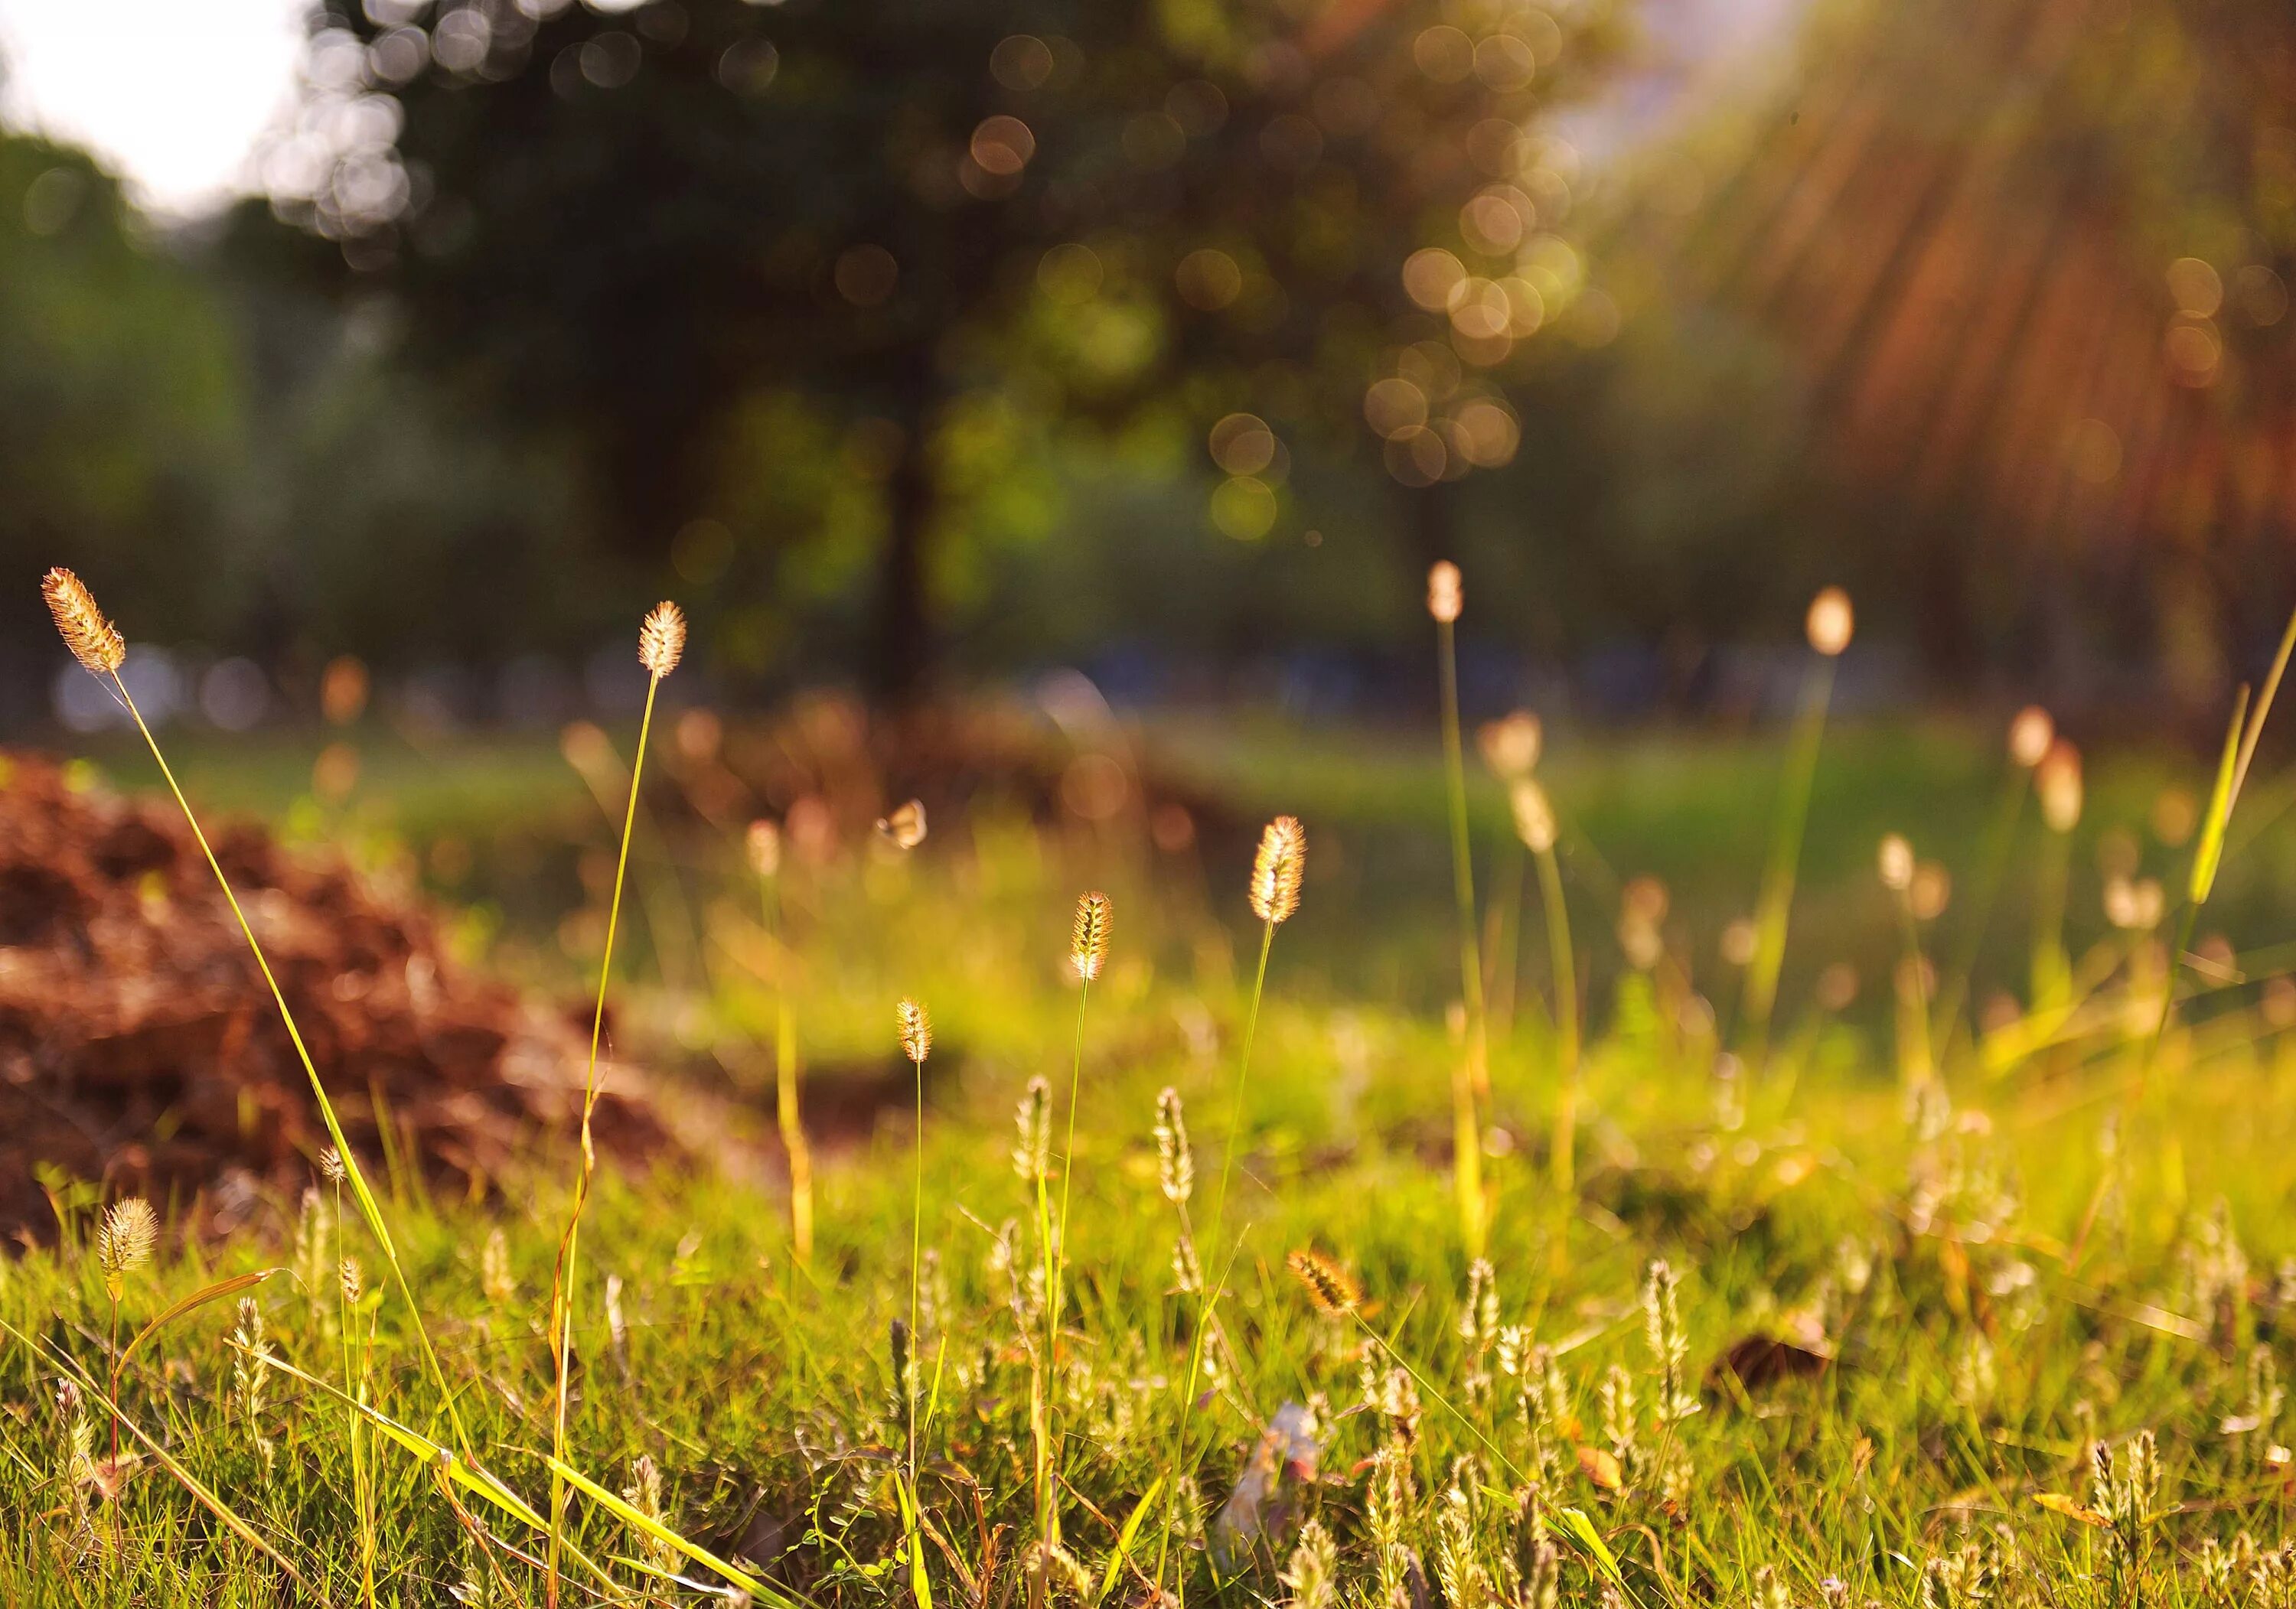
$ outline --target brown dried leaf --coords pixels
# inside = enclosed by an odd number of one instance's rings
[[[1580,1446],[1577,1452],[1578,1468],[1595,1486],[1603,1491],[1616,1491],[1622,1486],[1622,1473],[1620,1460],[1610,1451],[1589,1446]]]
[[[1734,1342],[1708,1371],[1708,1388],[1725,1392],[1732,1377],[1750,1395],[1784,1380],[1815,1377],[1824,1373],[1833,1360],[1830,1350],[1764,1335],[1751,1335]]]
[[[2110,1522],[2103,1514],[2081,1504],[2072,1498],[2056,1492],[2034,1493],[2034,1500],[2041,1507],[2090,1526],[2101,1528],[2109,1527]]]

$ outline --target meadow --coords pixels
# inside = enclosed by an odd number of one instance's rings
[[[1816,729],[1809,706],[1792,732],[1521,742],[1153,724],[1131,735],[1134,775],[1175,776],[1250,830],[1173,832],[1146,805],[1074,821],[985,794],[961,817],[846,836],[729,830],[689,797],[713,745],[656,726],[644,812],[591,785],[549,738],[471,756],[362,731],[357,787],[313,798],[308,751],[168,743],[196,810],[244,810],[460,902],[472,960],[578,1000],[606,974],[619,1052],[659,1061],[752,1118],[758,1167],[586,1168],[571,1133],[542,1141],[521,1174],[451,1197],[405,1158],[323,1156],[227,1239],[188,1237],[87,1186],[54,1190],[62,1234],[0,1269],[0,1599],[22,1605],[635,1602],[1379,1605],[2258,1605],[2296,1603],[2285,1356],[2296,1320],[2291,960],[2272,897],[2296,851],[2284,779],[2163,750],[2068,763],[2007,749],[1993,720]],[[775,1136],[811,1115],[809,1188],[791,1191]],[[819,1121],[840,1079],[877,1091],[854,1119]],[[150,786],[152,754],[103,751],[117,784]],[[1807,833],[1794,824],[1798,766],[1814,754]],[[1777,968],[1775,1012],[1751,1006],[1766,953]]]

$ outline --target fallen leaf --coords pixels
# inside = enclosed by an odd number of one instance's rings
[[[1599,1489],[1610,1491],[1619,1491],[1622,1483],[1622,1474],[1620,1460],[1610,1451],[1589,1446],[1580,1446],[1577,1451],[1578,1467],[1590,1482]]]
[[[1706,1382],[1710,1389],[1722,1391],[1733,1376],[1749,1394],[1785,1379],[1812,1377],[1824,1373],[1833,1361],[1830,1352],[1765,1334],[1745,1336],[1732,1344],[1709,1371]]]
[[[2034,1494],[2034,1499],[2038,1505],[2050,1511],[2094,1527],[2107,1528],[2110,1523],[2103,1515],[2078,1502],[2074,1499],[2057,1493],[2045,1492]]]

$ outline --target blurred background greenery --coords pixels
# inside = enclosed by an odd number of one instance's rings
[[[15,733],[104,712],[65,707],[32,582],[53,561],[76,565],[147,645],[157,702],[227,725],[317,710],[324,666],[357,655],[387,704],[452,722],[550,723],[592,706],[641,600],[683,599],[712,697],[754,703],[828,682],[894,699],[1078,666],[1122,706],[1250,702],[1342,718],[1418,707],[1427,694],[1417,576],[1436,556],[1465,564],[1470,706],[1537,700],[1595,720],[1744,716],[1776,706],[1802,604],[1822,581],[1852,589],[1863,633],[1849,691],[1882,703],[2044,698],[2092,730],[2163,718],[2207,727],[2296,591],[2296,364],[2286,305],[2296,241],[2296,18],[2259,0],[1816,0],[1746,7],[1672,0],[1177,0],[1131,8],[1061,1],[330,0],[308,8],[293,94],[205,211],[157,212],[136,178],[46,137],[23,94],[0,151],[0,550],[8,574],[0,718]],[[119,55],[168,53],[201,19],[133,30],[124,0],[72,2]],[[0,48],[31,25],[56,0],[0,0]]]

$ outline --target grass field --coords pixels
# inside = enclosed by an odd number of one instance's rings
[[[2283,783],[2259,770],[2186,965],[2169,968],[2207,764],[2136,755],[2093,765],[2080,829],[2061,839],[2020,804],[2014,837],[1992,837],[2018,783],[1994,740],[1947,726],[1836,733],[1819,771],[1775,1030],[1749,1043],[1730,928],[1753,911],[1781,764],[1774,740],[1548,744],[1588,1047],[1569,1078],[1538,895],[1497,786],[1476,778],[1470,800],[1490,1010],[1474,1226],[1456,1186],[1455,1099],[1473,1031],[1447,1010],[1460,987],[1439,757],[1430,746],[1168,729],[1147,742],[1249,814],[1298,812],[1310,844],[1300,911],[1275,931],[1257,1028],[1245,868],[983,816],[905,854],[879,847],[779,876],[787,955],[774,960],[735,845],[639,836],[624,1034],[771,1113],[783,1003],[805,1064],[899,1076],[894,1001],[931,1008],[921,1149],[906,1099],[823,1145],[809,1258],[792,1243],[788,1193],[691,1172],[604,1178],[585,1220],[566,1462],[592,1482],[570,1499],[563,1602],[689,1600],[733,1587],[761,1601],[1373,1605],[2275,1605],[2296,1602],[2284,1372],[2296,1325],[2294,1041],[2272,898],[2296,852]],[[487,1203],[447,1202],[366,1159],[453,1401],[450,1413],[359,1212],[320,1174],[228,1241],[123,1259],[94,1190],[62,1191],[63,1240],[0,1269],[0,1600],[23,1604],[542,1603],[552,1468],[552,1265],[575,1173],[570,1138]],[[260,810],[473,902],[472,953],[571,994],[596,963],[579,855],[612,848],[613,822],[541,742],[465,766],[373,740],[347,802],[303,803],[310,754],[176,756],[201,804]],[[1942,913],[1902,919],[1873,861],[1891,829],[1955,874]],[[1108,891],[1114,928],[1105,968],[1079,1001],[1069,914],[1085,888]],[[1668,889],[1653,943],[1623,930],[1631,878]],[[2037,964],[2060,862],[2069,868],[2063,967]],[[280,1270],[176,1315],[120,1361],[114,1342],[222,1282]],[[1931,1021],[1973,952],[1972,1035]],[[1972,909],[1996,857],[2003,892],[1981,935]],[[1575,1138],[1563,1167],[1552,1142],[1569,1090]],[[1303,1282],[1286,1258],[1311,1247],[1331,1262]]]

